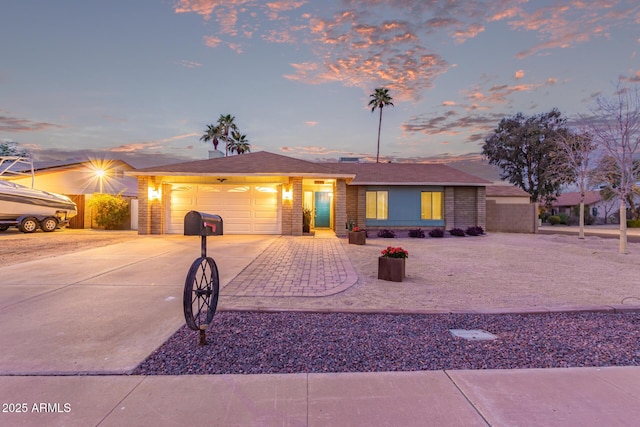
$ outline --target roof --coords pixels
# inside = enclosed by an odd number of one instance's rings
[[[355,174],[355,178],[351,181],[349,185],[450,185],[485,186],[491,182],[443,164],[437,163],[332,163],[331,167],[338,170]]]
[[[206,175],[261,175],[266,176],[270,175],[287,176],[315,176],[348,178],[353,176],[333,169],[325,165],[263,151],[225,157],[180,163],[162,166],[138,169],[126,174],[136,176],[173,176]]]
[[[575,206],[580,204],[580,192],[570,192],[568,193],[564,193],[558,196],[556,200],[552,202],[552,206],[556,207],[571,206]],[[584,205],[590,205],[602,201],[602,197],[598,191],[590,191],[585,192]]]
[[[442,164],[418,163],[321,163],[308,161],[263,151],[231,156],[139,169],[125,174],[135,176],[244,176],[248,175],[269,176],[291,176],[337,178],[353,178],[349,185],[450,185],[485,186],[491,182]]]
[[[486,197],[525,197],[530,198],[530,194],[518,187],[511,185],[490,185],[486,187]]]

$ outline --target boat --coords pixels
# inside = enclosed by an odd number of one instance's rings
[[[60,226],[67,226],[70,219],[78,214],[76,204],[67,196],[31,188],[5,180],[0,180],[0,231],[6,230],[12,226],[16,226],[21,231],[27,233],[33,232],[38,228],[50,233]]]

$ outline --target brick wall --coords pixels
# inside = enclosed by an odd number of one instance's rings
[[[148,196],[149,178],[142,176],[138,176],[138,198],[139,202],[138,209],[138,234],[142,235],[151,234],[150,225],[150,213]]]
[[[445,229],[451,229],[456,227],[455,218],[455,208],[454,210],[455,202],[454,204],[455,196],[454,187],[445,187],[445,198],[444,202],[445,218]]]
[[[534,233],[536,233],[538,225],[537,218],[537,208],[536,204],[499,204],[494,201],[486,201],[486,230],[494,232]]]
[[[295,177],[290,181],[292,182],[293,194],[291,218],[291,235],[297,236],[301,236],[303,233],[303,202],[302,177]]]
[[[348,234],[345,225],[348,219],[347,216],[347,191],[346,180],[337,178],[334,191],[334,230],[337,237],[344,237]]]
[[[291,200],[282,200],[282,215],[281,219],[282,223],[282,235],[292,235],[292,218],[293,204]],[[291,177],[289,180],[289,184],[284,184],[283,187],[286,188],[291,188],[292,182]]]

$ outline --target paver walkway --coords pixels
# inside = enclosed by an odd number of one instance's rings
[[[277,239],[236,277],[220,291],[222,296],[253,297],[257,296],[272,297],[315,297],[332,295],[340,292],[355,284],[358,278],[354,268],[335,234],[319,233],[314,236],[306,237],[295,237],[283,236]]]

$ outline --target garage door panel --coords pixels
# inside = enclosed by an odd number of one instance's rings
[[[170,206],[167,207],[167,217],[166,232],[179,234],[183,233],[183,223],[185,214],[192,210],[196,210],[213,214],[218,214],[223,218],[224,234],[279,234],[281,230],[281,215],[278,201],[279,189],[278,185],[245,186],[217,184],[171,184]]]

